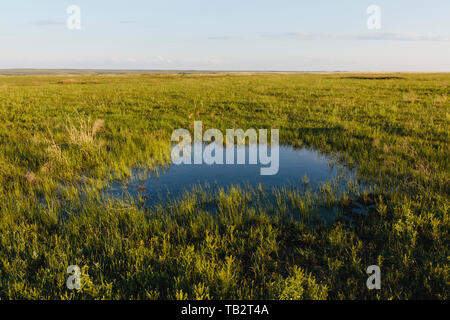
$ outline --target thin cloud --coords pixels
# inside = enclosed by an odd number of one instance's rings
[[[38,26],[58,26],[65,25],[65,23],[64,21],[56,20],[40,20],[32,22],[33,25]]]
[[[173,63],[173,60],[171,58],[160,56],[156,56],[158,57],[151,58],[152,62],[165,63],[169,64]]]
[[[326,39],[349,40],[379,40],[402,41],[450,41],[450,35],[419,34],[413,33],[380,33],[378,32],[374,33],[352,34],[330,33],[319,33],[297,32],[292,32],[290,33],[285,33],[284,36],[293,37],[303,39],[308,39],[317,40]]]

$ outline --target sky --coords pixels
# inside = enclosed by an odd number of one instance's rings
[[[139,0],[117,1],[95,0],[0,0],[0,68],[70,68],[93,69],[130,69],[299,71],[416,71],[450,72],[450,0],[444,0],[199,0]],[[76,5],[80,10],[80,29],[67,28],[67,19],[74,26],[73,12],[67,13],[67,7]],[[380,10],[379,19],[374,20],[373,11],[367,13],[367,8],[375,4]],[[379,29],[368,28],[367,20],[380,22]]]

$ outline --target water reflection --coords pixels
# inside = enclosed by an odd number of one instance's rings
[[[126,194],[143,196],[149,203],[168,196],[176,197],[196,186],[207,187],[213,192],[221,188],[226,189],[233,185],[256,188],[261,185],[265,189],[269,190],[282,187],[316,189],[322,184],[340,177],[353,178],[356,172],[338,164],[333,158],[321,154],[315,150],[306,148],[296,149],[287,145],[280,145],[279,150],[279,169],[277,175],[260,175],[260,169],[265,166],[259,164],[249,164],[249,146],[244,146],[246,159],[245,164],[186,164],[172,165],[162,170],[157,174],[147,172],[141,169],[134,169],[131,180],[125,185],[121,183],[114,183],[107,194],[114,196],[120,196]],[[235,146],[235,160],[238,150]]]

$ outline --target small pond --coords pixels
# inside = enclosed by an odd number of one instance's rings
[[[331,156],[324,155],[315,150],[306,148],[296,148],[286,145],[279,145],[279,169],[276,175],[260,175],[260,169],[265,165],[257,164],[248,164],[249,147],[245,145],[246,164],[173,164],[166,168],[161,168],[158,173],[137,168],[133,170],[131,179],[125,183],[115,181],[107,191],[108,196],[121,197],[127,195],[143,197],[150,204],[162,199],[178,197],[195,187],[205,187],[210,191],[214,192],[222,188],[226,190],[233,185],[257,188],[261,185],[265,190],[272,190],[276,188],[294,188],[300,190],[307,189],[311,191],[317,190],[323,184],[332,181],[340,181],[344,190],[346,186],[346,181],[356,178],[356,168],[350,169],[340,164]],[[237,153],[237,147],[235,147],[235,160]]]

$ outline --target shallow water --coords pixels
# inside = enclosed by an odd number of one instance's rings
[[[245,146],[246,164],[187,164],[171,165],[167,168],[162,169],[157,173],[149,173],[141,169],[134,169],[130,180],[126,184],[120,183],[113,183],[107,194],[113,196],[122,196],[126,194],[143,196],[150,202],[160,199],[180,196],[183,192],[199,186],[214,192],[221,188],[226,189],[233,185],[256,188],[260,185],[267,190],[275,188],[307,188],[312,191],[316,190],[323,184],[337,179],[346,180],[354,178],[356,170],[351,170],[337,163],[332,157],[326,156],[313,149],[302,148],[296,149],[290,146],[284,145],[279,147],[279,172],[275,175],[260,175],[260,168],[266,166],[259,164],[248,164],[249,147]],[[308,180],[308,185],[303,184],[305,175]],[[235,146],[235,160],[237,150]]]

